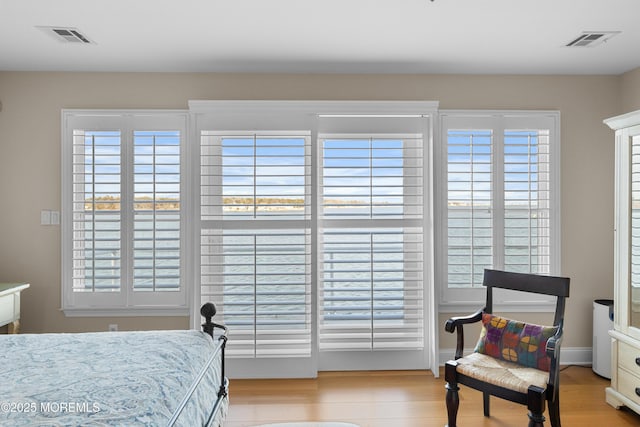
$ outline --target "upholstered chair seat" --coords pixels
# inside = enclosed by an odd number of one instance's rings
[[[545,389],[549,379],[549,372],[498,359],[481,353],[472,353],[467,356],[456,360],[458,373],[497,386],[518,391],[522,393],[527,393],[529,386],[534,385]]]

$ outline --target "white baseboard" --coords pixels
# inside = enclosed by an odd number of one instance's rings
[[[561,365],[592,365],[592,353],[593,351],[592,347],[569,347],[561,349],[560,361]],[[443,366],[446,361],[453,359],[455,353],[455,349],[451,348],[449,349],[440,349],[439,354],[439,365]],[[473,348],[465,349],[464,355],[473,351]]]

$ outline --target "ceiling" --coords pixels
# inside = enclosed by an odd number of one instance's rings
[[[640,0],[265,0],[0,0],[0,71],[213,72],[366,73],[545,74],[620,74],[640,66]],[[621,32],[604,43],[590,47],[568,47],[564,46],[584,32],[610,32]],[[38,27],[73,27],[94,43],[64,43]]]

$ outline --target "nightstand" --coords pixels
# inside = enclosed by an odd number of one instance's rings
[[[29,284],[19,283],[0,283],[0,326],[8,325],[8,333],[13,334],[19,332],[20,306],[20,295],[21,291],[29,287]]]

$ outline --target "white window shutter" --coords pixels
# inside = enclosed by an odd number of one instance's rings
[[[506,130],[504,134],[504,268],[516,272],[546,274],[550,274],[550,220],[551,212],[550,195],[549,130]]]
[[[630,269],[630,282],[636,290],[640,285],[640,263],[638,263],[640,251],[640,138],[634,136],[631,140],[631,157],[630,161],[631,175],[631,215],[630,222],[631,228],[630,249],[632,256],[630,258],[631,262]]]
[[[215,301],[221,321],[229,326],[229,368],[236,377],[306,377],[315,375],[318,369],[417,369],[429,367],[437,371],[434,325],[424,320],[427,309],[433,315],[433,298],[425,284],[432,284],[429,258],[431,237],[425,235],[425,210],[431,210],[431,201],[425,185],[425,163],[430,162],[431,120],[438,104],[429,102],[291,101],[190,101],[192,117],[200,143],[198,178],[200,182],[198,231],[200,260],[199,301]],[[363,157],[359,146],[351,153],[336,150],[333,164],[323,156],[319,134],[355,142],[364,139],[370,153]],[[291,154],[300,148],[299,138],[304,139],[304,153]],[[322,325],[326,298],[328,324]],[[324,280],[334,288],[323,294]],[[324,346],[334,347],[350,351],[333,351]],[[192,324],[200,317],[194,309]]]
[[[187,309],[187,292],[184,282],[184,183],[181,177],[184,171],[183,153],[185,149],[186,113],[176,112],[67,110],[63,112],[63,212],[62,219],[63,255],[62,306],[68,316],[150,315],[183,315]]]
[[[144,292],[148,291],[167,292],[178,291],[181,286],[180,264],[181,256],[181,183],[180,166],[181,160],[180,131],[134,131],[134,160],[133,233],[134,237],[133,246],[133,291]]]
[[[447,273],[449,287],[481,287],[484,269],[493,266],[493,217],[494,213],[493,168],[493,131],[484,129],[448,129],[447,134],[447,231],[447,254],[448,264]]]
[[[252,358],[277,357],[309,357],[311,353],[311,256],[310,211],[310,134],[269,132],[255,133],[202,131],[201,137],[201,300],[218,302],[220,320],[230,328],[228,351],[229,357]]]
[[[122,144],[120,131],[96,131],[75,129],[73,133],[73,190],[72,195],[73,249],[72,292],[121,292],[122,269],[121,238],[121,198]]]
[[[446,183],[446,191],[440,199],[443,207],[439,214],[441,227],[437,227],[437,242],[447,252],[437,274],[442,280],[441,304],[456,310],[459,304],[476,303],[483,298],[482,278],[485,267],[525,273],[560,274],[560,231],[559,114],[552,112],[500,112],[446,111],[441,117],[440,165],[438,175],[440,182]],[[526,301],[512,293],[506,292],[495,299],[506,310],[524,309],[545,309],[546,301]]]
[[[422,134],[362,133],[366,129],[384,129],[385,122],[398,126],[398,121],[388,118],[333,118],[320,125],[325,129],[341,129],[343,134],[319,134],[319,196],[318,273],[319,351],[400,350],[424,349],[424,252],[423,229],[424,193],[423,177],[424,141]],[[420,127],[420,118],[403,118],[399,122],[414,123],[410,131]],[[402,129],[402,123],[395,130]]]

